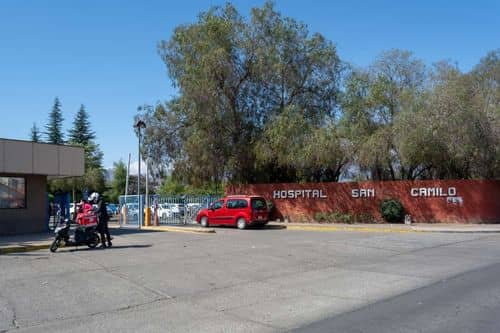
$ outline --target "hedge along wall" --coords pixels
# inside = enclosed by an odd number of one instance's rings
[[[380,204],[382,200],[392,198],[397,199],[403,204],[406,214],[410,214],[414,222],[473,223],[500,223],[500,180],[431,180],[427,181],[395,181],[373,182],[325,183],[299,183],[228,185],[225,190],[227,194],[237,194],[260,195],[273,202],[276,208],[273,214],[272,219],[288,217],[292,222],[312,220],[316,212],[334,212],[349,213],[353,215],[371,215],[376,221],[382,221],[380,210]]]

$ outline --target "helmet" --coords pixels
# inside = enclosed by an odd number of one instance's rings
[[[88,198],[90,202],[98,202],[99,200],[99,193],[95,192],[94,192],[88,197],[90,198]]]

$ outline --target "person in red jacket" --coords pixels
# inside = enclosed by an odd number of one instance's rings
[[[82,205],[84,215],[85,214],[89,214],[87,213],[92,212],[93,208],[92,204],[91,204],[88,202],[82,200]]]
[[[87,225],[91,223],[88,220],[88,215],[94,215],[93,208],[92,204],[82,199],[77,205],[77,223],[81,225]]]

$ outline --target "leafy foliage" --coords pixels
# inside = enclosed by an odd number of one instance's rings
[[[500,113],[498,74],[500,66],[500,51],[491,52],[469,73],[462,73],[454,66],[445,62],[438,63],[432,70],[428,70],[407,52],[395,50],[385,54],[367,71],[353,71],[348,80],[342,105],[343,115],[341,122],[345,127],[353,147],[350,160],[356,162],[365,178],[373,180],[467,178],[494,178],[500,175],[499,133]]]
[[[95,133],[91,130],[91,126],[88,113],[82,104],[74,119],[72,129],[69,130],[68,137],[68,144],[82,147],[84,150],[84,160],[85,174],[81,177],[64,180],[54,180],[49,183],[49,188],[51,192],[60,191],[71,191],[74,189],[79,193],[86,189],[90,191],[97,191],[101,193],[105,190],[105,177],[102,162],[103,154],[95,140]]]
[[[119,200],[119,196],[125,194],[126,181],[126,177],[127,171],[125,163],[121,159],[120,161],[113,163],[113,179],[111,182],[110,187],[105,193],[107,198],[109,202],[117,203]]]
[[[346,224],[363,223],[375,223],[374,217],[369,213],[362,212],[360,213],[353,213],[337,211],[331,212],[327,212],[319,211],[314,214],[314,221],[321,223],[342,223]]]
[[[158,194],[165,195],[179,195],[183,194],[194,195],[201,195],[216,194],[223,195],[223,184],[207,184],[204,186],[196,186],[186,185],[178,181],[173,177],[167,177],[163,183],[158,190]]]
[[[334,115],[339,92],[341,64],[333,44],[319,34],[310,34],[305,25],[278,13],[270,2],[260,8],[254,8],[248,20],[242,17],[231,4],[212,8],[199,16],[198,22],[177,27],[170,40],[159,42],[159,52],[175,85],[179,90],[179,95],[163,105],[142,108],[142,116],[148,124],[143,148],[155,162],[170,163],[174,176],[185,184],[200,185],[228,180],[238,182],[264,181],[282,174],[284,179],[294,179],[314,174],[317,170],[311,171],[304,169],[315,165],[313,154],[309,153],[311,161],[308,165],[299,162],[306,153],[304,145],[311,137],[307,130],[322,127],[327,118]],[[287,131],[287,140],[296,139],[293,154],[288,156],[282,149],[283,142],[266,142],[267,138],[278,138],[280,130]],[[305,129],[298,123],[293,127],[274,129],[272,124],[281,119],[287,123],[286,115],[297,114],[297,121],[308,125]],[[282,151],[278,159],[264,153]]]
[[[179,188],[212,186],[224,182],[254,183],[269,182],[337,181],[343,178],[381,180],[455,178],[500,178],[500,49],[488,53],[471,72],[463,73],[449,62],[440,62],[429,68],[409,51],[396,49],[385,51],[367,68],[354,68],[340,61],[334,44],[318,33],[311,33],[303,23],[277,12],[272,3],[267,2],[261,7],[252,9],[248,18],[241,16],[231,4],[212,8],[200,14],[195,23],[178,26],[170,39],[159,42],[158,51],[178,92],[177,96],[164,103],[141,107],[137,116],[147,123],[142,149],[152,162],[160,179],[170,175],[164,187],[166,192],[177,192]]]
[[[73,180],[72,182],[75,187],[80,190],[87,189],[94,191],[103,192],[105,188],[105,180],[104,171],[102,167],[102,162],[103,154],[98,146],[95,142],[95,134],[91,129],[89,115],[82,104],[74,119],[73,124],[73,128],[69,130],[69,139],[68,143],[83,147],[85,154],[85,173],[82,178]]]
[[[394,223],[403,222],[404,216],[404,210],[403,206],[399,200],[395,199],[387,199],[382,201],[380,205],[380,209],[382,217],[389,223]]]

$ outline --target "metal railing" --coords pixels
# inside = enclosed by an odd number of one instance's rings
[[[221,197],[220,195],[188,195],[172,196],[150,195],[149,199],[150,207],[150,218],[149,225],[180,225],[196,223],[195,220],[197,214],[200,210],[209,206],[209,204]],[[144,208],[145,196],[130,195],[128,196],[120,196],[120,225],[124,227],[135,227],[140,228],[143,223],[144,214],[139,214],[139,212],[144,212]]]

